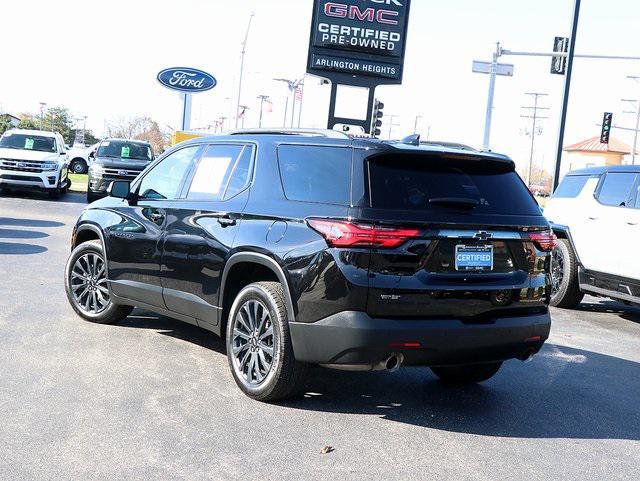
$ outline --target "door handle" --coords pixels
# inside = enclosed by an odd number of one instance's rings
[[[627,225],[632,226],[637,226],[638,224],[638,222],[627,222]]]
[[[229,216],[222,216],[217,218],[217,220],[219,224],[223,227],[235,226],[237,223],[236,219],[232,218]]]
[[[595,217],[589,216],[588,219],[591,220],[597,220],[598,218],[599,217]]]

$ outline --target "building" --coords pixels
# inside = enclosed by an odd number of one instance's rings
[[[568,155],[563,163],[563,170],[562,174],[579,169],[599,166],[614,165],[621,165],[625,164],[625,156],[632,154],[632,149],[629,145],[611,136],[609,144],[604,144],[600,142],[600,137],[594,137],[563,148]]]
[[[8,113],[0,113],[0,119],[7,120],[10,124],[14,128],[18,126],[18,125],[21,121],[21,119],[15,116]]]

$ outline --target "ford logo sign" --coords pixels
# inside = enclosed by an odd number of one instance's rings
[[[194,93],[207,91],[213,89],[217,84],[216,79],[211,75],[203,71],[191,68],[181,67],[175,67],[163,70],[157,76],[158,81],[167,88],[178,91],[189,93]]]

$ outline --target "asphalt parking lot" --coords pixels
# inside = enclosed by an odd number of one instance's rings
[[[506,480],[640,480],[640,309],[588,297],[578,311],[555,310],[552,336],[543,351],[529,363],[508,362],[499,375],[484,385],[465,388],[445,388],[425,369],[405,369],[395,373],[350,373],[313,369],[304,396],[275,406],[250,401],[236,388],[228,369],[222,342],[206,331],[140,310],[118,326],[97,326],[78,319],[66,302],[62,278],[73,223],[85,205],[83,195],[71,194],[58,201],[33,195],[0,196],[0,478],[15,480],[68,479],[227,479]],[[336,449],[330,454],[320,454],[327,444]]]

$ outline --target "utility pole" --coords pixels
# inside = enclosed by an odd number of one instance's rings
[[[256,98],[260,99],[260,107],[259,124],[259,128],[263,127],[262,126],[263,114],[263,110],[264,102],[269,99],[269,96],[265,95],[260,95]]]
[[[530,155],[527,180],[527,184],[530,188],[532,184],[533,159],[535,148],[535,140],[537,128],[537,121],[541,119],[548,119],[548,117],[543,117],[537,114],[539,110],[551,110],[547,107],[539,107],[539,98],[542,96],[549,96],[545,93],[533,92],[531,93],[526,93],[526,95],[534,97],[534,106],[531,107],[527,106],[520,107],[524,109],[532,110],[532,115],[521,115],[522,118],[527,118],[532,119],[531,142]]]
[[[415,117],[414,128],[414,134],[417,134],[418,132],[418,126],[419,120],[423,118],[423,116],[418,115]]]
[[[255,14],[252,12],[250,16],[244,40],[242,44],[241,59],[238,92],[237,107],[235,115],[235,127],[237,130],[239,119],[239,114],[241,99],[243,78],[244,66],[244,62],[246,51],[246,47],[248,39],[253,18]]]
[[[395,124],[394,121],[395,118],[399,117],[399,115],[389,115],[389,132],[388,137],[390,141],[392,137],[392,131],[393,127],[397,126],[400,124]]]
[[[632,158],[632,164],[636,165],[637,148],[638,144],[638,140],[640,128],[640,100],[634,100],[636,103],[636,112],[634,112],[636,116],[636,123],[635,127],[633,147]],[[627,76],[627,78],[638,82],[640,81],[640,76]],[[630,101],[628,100],[622,100],[625,101]]]

